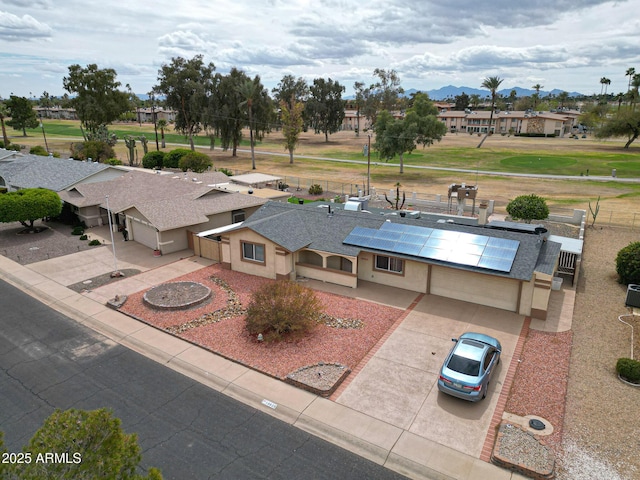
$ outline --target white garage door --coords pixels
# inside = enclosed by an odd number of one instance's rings
[[[516,312],[519,292],[519,281],[511,279],[506,279],[490,275],[486,275],[467,271],[437,266],[433,266],[431,272],[430,293],[432,294],[460,300]]]
[[[139,222],[133,221],[131,223],[132,231],[133,237],[132,235],[133,240],[146,246],[153,249],[157,249],[157,240],[156,233],[155,229]]]

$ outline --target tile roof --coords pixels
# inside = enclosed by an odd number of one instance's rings
[[[320,208],[314,205],[296,205],[277,202],[268,202],[259,209],[237,229],[250,229],[270,240],[291,252],[306,248],[343,255],[356,256],[361,251],[377,252],[373,249],[348,245],[342,242],[355,226],[378,229],[388,218],[381,215],[362,212],[352,212],[336,209],[333,215],[329,216],[326,208]],[[540,260],[540,266],[546,270],[559,254],[559,246],[553,242],[543,242],[540,235],[497,230],[476,226],[442,223],[427,219],[414,219],[394,217],[393,222],[484,235],[490,237],[518,240],[520,244],[510,272],[504,273],[490,271],[485,269],[397,254],[394,256],[467,270],[522,280],[529,281],[537,267],[542,253],[545,257]],[[542,250],[543,244],[548,246]]]
[[[44,188],[58,192],[86,179],[99,172],[113,167],[105,164],[85,162],[69,159],[39,156],[35,155],[25,155],[9,161],[0,161],[0,176],[4,178],[6,184],[19,188]]]

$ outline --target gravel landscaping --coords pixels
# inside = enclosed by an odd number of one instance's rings
[[[640,241],[640,233],[627,230],[595,227],[587,229],[581,273],[578,280],[572,331],[554,334],[530,330],[505,410],[518,415],[536,415],[547,419],[554,427],[554,433],[544,438],[544,443],[555,453],[557,477],[562,480],[602,479],[621,480],[638,478],[640,474],[640,420],[635,407],[640,404],[640,389],[623,384],[616,376],[615,365],[618,358],[630,356],[630,328],[618,321],[618,316],[629,313],[624,305],[626,287],[617,283],[615,257],[618,251],[632,241]],[[213,266],[177,279],[200,282],[210,288],[213,294],[206,304],[182,311],[158,311],[145,306],[142,300],[143,292],[131,295],[122,309],[129,314],[236,361],[283,380],[290,374],[312,384],[304,375],[322,380],[324,390],[339,373],[331,364],[349,369],[354,368],[403,312],[397,309],[317,291],[327,315],[308,336],[289,342],[266,344],[245,333],[243,312],[254,290],[269,280],[229,271]],[[48,222],[49,230],[39,234],[17,235],[24,228],[18,224],[0,224],[0,254],[24,265],[92,248],[72,234],[69,226]],[[564,230],[550,230],[555,234],[574,236],[575,228],[567,226]],[[636,322],[636,359],[640,350],[640,322]],[[90,288],[96,288],[96,282],[114,280],[94,278]],[[518,433],[524,443],[530,440]]]
[[[326,380],[340,376],[318,374],[317,370],[309,369],[303,374],[299,369],[320,364],[335,364],[353,369],[402,314],[404,310],[324,292],[314,292],[324,307],[324,315],[320,316],[316,327],[308,334],[294,340],[271,343],[261,342],[253,335],[248,334],[245,328],[244,309],[250,302],[252,293],[263,284],[272,280],[222,269],[217,264],[173,280],[175,281],[196,281],[211,288],[212,296],[208,304],[187,310],[154,310],[145,305],[142,299],[144,292],[131,295],[123,306],[121,311],[244,365],[283,380],[296,371],[295,380],[302,383],[312,384],[319,383],[318,388],[327,390]]]
[[[17,222],[4,224],[0,222],[0,254],[20,264],[25,265],[90,249],[96,247],[88,246],[88,240],[79,240],[79,236],[71,235],[72,227],[55,221],[44,222],[36,221],[34,226],[48,226],[47,230],[40,233],[26,234],[20,234],[26,228]]]

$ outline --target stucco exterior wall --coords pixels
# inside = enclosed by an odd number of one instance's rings
[[[205,231],[229,225],[233,223],[232,218],[232,213],[233,212],[229,211],[209,216],[209,221],[201,224],[190,226],[189,228],[196,233]],[[261,207],[257,206],[255,207],[245,208],[241,209],[245,211],[245,218],[247,218],[256,211],[256,210]]]
[[[535,274],[534,287],[530,311],[530,315],[535,318],[541,319],[545,320],[547,316],[549,299],[551,292],[551,288],[553,276],[536,272]]]
[[[426,293],[427,281],[428,265],[424,263],[407,260],[404,261],[404,273],[400,274],[378,270],[374,268],[374,254],[366,252],[364,252],[359,255],[357,264],[358,268],[357,277],[360,279],[390,286],[423,293]]]
[[[159,247],[163,254],[167,254],[187,249],[188,245],[187,228],[181,228],[167,231],[159,232]]]
[[[102,217],[99,205],[93,205],[95,206],[82,207],[78,209],[76,213],[77,213],[79,220],[83,221],[89,227],[100,226],[108,223],[108,219],[105,211]]]
[[[277,268],[276,267],[276,247],[277,246],[260,235],[250,230],[245,229],[234,232],[225,237],[229,239],[228,252],[230,266],[232,270],[273,279],[276,279]],[[247,242],[264,245],[265,249],[265,262],[263,263],[242,259],[242,253],[241,242]],[[223,244],[223,258],[226,250]]]
[[[520,289],[520,282],[517,280],[462,270],[433,265],[429,293],[511,311],[516,312],[517,308]]]

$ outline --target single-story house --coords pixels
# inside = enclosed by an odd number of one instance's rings
[[[6,187],[8,191],[13,191],[28,188],[45,188],[57,192],[70,188],[75,185],[85,183],[100,182],[117,178],[127,171],[118,167],[100,163],[79,161],[78,160],[40,156],[28,154],[4,155],[0,161],[0,187]]]
[[[232,270],[274,279],[291,279],[304,277],[356,288],[361,280],[424,293],[438,295],[503,309],[545,319],[553,279],[560,253],[560,244],[546,239],[543,234],[518,232],[418,218],[412,218],[338,209],[334,203],[322,206],[288,204],[268,202],[241,224],[219,233],[222,266]]]
[[[70,189],[59,193],[63,201],[73,206],[75,211],[88,227],[109,224],[108,211],[112,214],[112,225],[116,228],[126,228],[130,239],[163,253],[169,253],[191,248],[194,233],[242,221],[268,200],[257,196],[225,190],[212,185],[227,182],[229,177],[219,172],[164,175],[132,170],[118,178],[104,182],[77,185]]]

